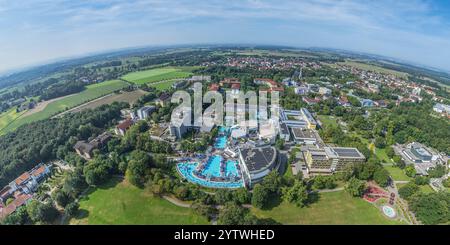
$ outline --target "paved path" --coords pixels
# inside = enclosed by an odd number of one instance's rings
[[[190,208],[191,206],[191,204],[185,202],[175,198],[168,196],[164,195],[161,197],[168,201],[177,206],[186,208]]]
[[[327,189],[319,190],[316,192],[322,193],[335,192],[339,191],[343,191],[344,189],[344,187],[338,187],[340,188],[331,189]]]

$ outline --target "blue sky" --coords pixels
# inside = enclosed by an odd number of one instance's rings
[[[73,1],[69,0],[0,0],[0,72],[10,69],[43,63],[59,58],[81,55],[88,53],[135,46],[201,43],[244,43],[275,44],[305,47],[325,47],[367,52],[401,59],[450,71],[450,1],[426,0],[378,0],[374,1],[354,0],[301,0],[296,1],[278,0],[269,1],[249,0],[198,1],[176,0],[132,0],[128,1],[110,0]]]

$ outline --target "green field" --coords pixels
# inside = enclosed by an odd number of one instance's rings
[[[375,154],[378,158],[379,159],[383,162],[385,163],[389,163],[393,162],[387,155],[385,149],[386,148],[381,149],[379,148],[375,148]]]
[[[389,75],[393,75],[406,79],[408,76],[408,74],[403,72],[393,70],[384,68],[379,66],[353,61],[346,61],[344,62],[338,62],[340,63],[338,64],[351,66],[360,69],[370,71],[377,72]]]
[[[263,210],[252,208],[252,212],[260,218],[271,218],[283,224],[384,224],[402,224],[401,222],[387,219],[376,207],[360,198],[354,198],[344,191],[337,191],[339,192],[321,193],[318,201],[305,208],[300,208],[290,203],[282,202],[279,206],[275,207],[270,210]]]
[[[130,73],[123,76],[122,79],[137,84],[141,84],[152,83],[160,81],[180,78],[184,78],[188,77],[192,75],[191,71],[195,68],[193,67],[164,67],[160,68],[157,68],[143,71],[135,72]]]
[[[7,111],[1,114],[0,115],[0,131],[11,123],[23,114],[25,112],[20,112],[18,113],[17,114],[15,106]]]
[[[48,118],[56,114],[64,111],[89,101],[108,94],[121,89],[128,85],[126,82],[118,80],[112,80],[96,84],[88,85],[85,90],[77,94],[71,95],[58,100],[52,102],[47,105],[43,110],[29,115],[18,117],[7,126],[0,131],[0,134],[3,134],[7,132],[12,131],[24,124]]]
[[[318,118],[324,125],[329,126],[338,126],[337,118],[334,116],[322,115],[318,115]]]
[[[405,174],[403,170],[397,167],[393,166],[384,165],[383,167],[389,172],[391,177],[392,177],[394,181],[408,181],[412,179]]]
[[[149,84],[150,87],[153,87],[157,89],[158,90],[162,90],[160,91],[166,90],[171,88],[172,84],[176,83],[178,81],[174,80],[172,80],[170,81],[158,82]]]
[[[200,224],[208,224],[208,222],[204,217],[194,214],[192,210],[188,208],[178,207],[163,199],[153,197],[152,195],[125,182],[118,182],[118,180],[114,180],[90,193],[80,201],[80,210],[77,216],[70,221],[71,224],[160,224],[165,225],[172,224],[177,225]]]

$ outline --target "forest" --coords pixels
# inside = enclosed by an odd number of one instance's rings
[[[9,133],[0,137],[0,186],[4,186],[17,177],[23,172],[28,170],[42,162],[55,159],[61,159],[69,152],[73,151],[72,147],[77,140],[86,140],[101,133],[107,128],[115,124],[120,115],[120,110],[129,105],[122,103],[114,103],[109,106],[105,105],[93,110],[87,110],[80,113],[68,114],[61,118],[57,118],[34,122],[20,127],[15,132]]]

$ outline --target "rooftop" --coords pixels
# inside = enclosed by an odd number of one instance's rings
[[[248,170],[251,172],[255,172],[263,170],[268,168],[274,163],[276,159],[277,153],[276,149],[270,146],[268,147],[253,148],[249,148],[241,149],[240,151],[244,160]]]

